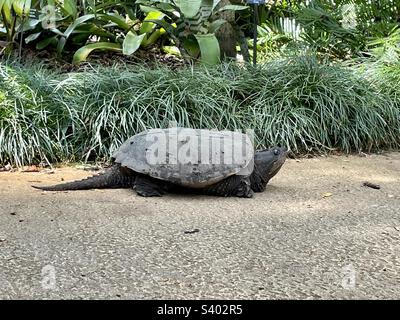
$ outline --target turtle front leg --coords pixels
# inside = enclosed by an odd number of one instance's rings
[[[134,187],[138,195],[145,197],[155,197],[153,196],[161,197],[166,191],[164,187],[163,189],[162,183],[166,183],[165,182],[145,176],[137,176],[135,180],[135,182]]]
[[[238,197],[252,198],[254,194],[254,192],[251,188],[251,183],[249,177],[245,178],[243,178],[240,182],[240,183],[235,190],[235,194],[234,195]]]
[[[254,193],[251,187],[250,180],[248,176],[234,175],[223,180],[215,184],[210,186],[203,189],[203,193],[209,195],[222,196],[226,197],[231,196],[249,198],[253,197]]]

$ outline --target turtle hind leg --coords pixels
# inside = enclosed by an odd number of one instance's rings
[[[223,180],[215,184],[208,187],[204,188],[202,193],[209,195],[222,196],[226,197],[231,196],[249,198],[253,197],[254,193],[251,188],[250,180],[249,177],[237,175],[234,175]]]
[[[164,193],[165,195],[166,191],[164,187],[163,189],[162,183],[166,183],[146,176],[137,176],[135,180],[135,182],[134,186],[136,191],[138,195],[145,197],[161,197]]]

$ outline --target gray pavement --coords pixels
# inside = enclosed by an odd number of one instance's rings
[[[281,171],[270,183],[266,191],[252,199],[218,198],[204,196],[170,195],[160,198],[141,198],[130,189],[57,192],[42,192],[29,187],[39,181],[48,184],[87,176],[89,172],[66,167],[57,169],[54,174],[40,173],[2,172],[0,176],[0,299],[41,299],[45,298],[86,299],[243,299],[357,299],[400,299],[400,152],[380,155],[318,158],[287,161]],[[365,180],[381,185],[381,189],[377,190],[362,186]],[[195,229],[199,232],[184,233]]]

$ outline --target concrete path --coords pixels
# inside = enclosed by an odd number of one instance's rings
[[[319,158],[300,160],[288,160],[281,171],[270,183],[266,192],[251,199],[169,195],[162,198],[140,198],[130,189],[58,192],[43,192],[31,188],[30,184],[51,184],[87,176],[88,172],[71,168],[56,169],[55,174],[0,172],[0,298],[36,298],[186,299],[198,298],[251,299],[307,299],[400,298],[400,152],[381,155]],[[381,185],[380,191],[362,186],[364,180]]]

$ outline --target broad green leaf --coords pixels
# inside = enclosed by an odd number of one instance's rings
[[[56,37],[58,36],[54,36],[47,38],[41,41],[36,44],[36,48],[37,50],[41,50],[45,48],[52,43],[56,44],[55,43],[57,42]]]
[[[21,17],[25,17],[29,15],[31,4],[31,0],[13,0],[12,3],[13,8],[16,14]]]
[[[105,37],[109,39],[115,40],[115,38],[116,38],[114,34],[103,29],[92,23],[87,23],[89,24],[83,24],[79,26],[75,29],[74,34],[81,33],[79,34],[86,33],[91,35],[95,35],[101,37]]]
[[[58,39],[57,50],[58,54],[61,54],[66,43],[67,39],[65,37],[61,37]]]
[[[193,37],[187,37],[182,42],[185,49],[190,56],[194,58],[198,58],[200,54],[200,49],[198,41]]]
[[[71,17],[75,18],[77,14],[77,11],[76,0],[64,0],[64,4],[63,6],[64,10],[69,14],[67,15],[73,16]]]
[[[152,32],[150,36],[148,38],[147,34],[144,35],[146,35],[143,40],[141,44],[144,47],[154,44],[159,38],[162,35],[166,33],[165,29],[163,27]]]
[[[77,26],[89,20],[94,18],[96,16],[93,14],[87,14],[89,15],[85,15],[78,18],[71,24],[70,23],[69,27],[65,30],[64,35],[67,39]]]
[[[35,40],[40,36],[41,32],[37,32],[39,33],[35,33],[31,34],[25,38],[25,43],[28,44],[30,42]]]
[[[122,17],[117,15],[107,14],[99,14],[101,15],[97,15],[97,18],[103,21],[109,22],[107,21],[109,21],[113,22],[119,26],[117,27],[119,27],[124,30],[128,30],[132,27],[124,20],[126,19]]]
[[[57,28],[54,28],[50,29],[51,31],[52,32],[63,37],[64,35],[64,33],[63,33],[59,30]]]
[[[11,12],[12,3],[11,0],[2,0],[4,1],[2,7],[3,18],[6,20],[4,22],[9,25],[11,25],[12,24],[13,16]]]
[[[147,13],[153,11],[169,12],[176,11],[177,7],[173,5],[172,1],[161,2],[159,1],[139,1],[136,1],[136,4],[139,4],[139,7],[142,12]]]
[[[139,35],[139,36],[134,33],[131,31],[129,31],[126,36],[123,42],[123,54],[127,55],[131,55],[132,54],[139,48],[142,41],[146,34]]]
[[[83,43],[87,43],[88,40],[90,36],[90,33],[84,32],[82,32],[77,34],[75,33],[71,36],[70,40],[72,44],[81,45]],[[105,39],[104,41],[106,41]]]
[[[171,37],[175,37],[175,33],[176,25],[174,24],[170,24],[163,20],[146,20],[149,22],[154,22],[156,24],[161,26]]]
[[[154,19],[159,20],[164,18],[165,14],[162,13],[157,11],[153,11],[148,13],[142,24],[139,32],[140,34],[147,33],[151,33],[153,30],[155,26],[155,23],[153,22],[149,22],[146,20],[150,20]]]
[[[7,6],[10,10],[12,6],[12,0],[0,0],[0,10],[3,6]]]
[[[71,24],[69,26],[65,31],[62,39],[65,39],[60,41],[57,47],[57,50],[60,55],[63,50],[66,42],[66,41],[71,34],[75,29],[78,26],[89,20],[94,18],[96,16],[93,14],[87,14],[89,15],[85,15],[78,18]]]
[[[89,44],[81,48],[76,51],[73,57],[73,64],[77,64],[86,60],[89,54],[94,50],[108,50],[112,51],[121,52],[122,50],[120,44],[105,42],[99,42],[97,43]]]
[[[218,41],[214,34],[206,34],[204,35],[195,35],[196,39],[198,42],[200,48],[201,56],[201,63],[212,65],[218,64],[220,61],[220,49]]]
[[[122,5],[126,13],[128,18],[131,20],[136,20],[137,18],[136,13],[135,15],[135,10],[129,5]]]
[[[238,5],[227,5],[223,7],[218,10],[219,11],[223,11],[230,10],[234,11],[245,10],[249,8],[250,7]]]
[[[187,18],[191,18],[193,17],[199,12],[202,5],[202,0],[175,0],[175,2],[186,19]]]
[[[140,11],[145,12],[143,13],[158,12],[162,12],[156,9],[158,8],[154,7],[153,7],[141,5],[138,7],[140,7]]]
[[[214,20],[209,26],[208,29],[209,33],[215,33],[221,26],[227,22],[226,20],[222,19],[216,19],[218,20]]]
[[[24,31],[27,30],[35,28],[41,21],[41,20],[30,18],[32,19],[27,20],[25,23],[24,27]]]
[[[175,46],[163,46],[162,48],[164,52],[166,52],[168,54],[179,56],[180,56],[180,52],[178,48]]]

